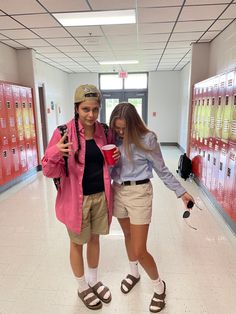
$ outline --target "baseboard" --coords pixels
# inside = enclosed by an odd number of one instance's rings
[[[5,191],[19,183],[30,177],[34,176],[36,173],[42,169],[42,166],[40,165],[36,167],[31,169],[25,173],[17,177],[12,180],[1,186],[0,187],[0,194]]]
[[[180,145],[176,142],[160,142],[160,145],[163,146],[174,146],[180,149],[182,153],[183,152],[184,154],[185,150],[180,146],[182,145]]]
[[[223,218],[226,223],[234,234],[236,235],[236,223],[231,219],[220,205],[216,200],[214,197],[200,181],[198,178],[194,178],[194,180],[199,187],[200,187],[207,197],[212,204],[217,210]]]

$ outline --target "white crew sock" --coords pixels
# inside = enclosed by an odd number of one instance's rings
[[[139,278],[140,274],[139,275],[138,265],[138,261],[129,261],[130,269],[130,271],[131,275],[137,278]]]
[[[158,279],[154,280],[152,280],[154,288],[154,292],[155,292],[160,295],[161,294],[164,292],[164,284],[160,277]]]
[[[89,286],[93,287],[94,286],[95,286],[98,281],[97,278],[97,273],[98,269],[96,268],[88,268],[88,280]],[[108,299],[109,298],[111,294],[110,295],[110,291],[107,291],[104,296],[104,299]],[[104,286],[102,286],[98,288],[97,292],[98,294],[102,292],[104,288]]]

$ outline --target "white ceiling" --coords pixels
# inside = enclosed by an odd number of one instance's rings
[[[224,30],[236,17],[236,0],[153,0],[47,0],[0,0],[0,42],[17,49],[31,48],[35,50],[37,58],[68,73],[85,72],[109,72],[122,70],[131,72],[169,70],[181,70],[190,60],[191,42],[210,42]],[[119,25],[80,27],[64,27],[53,17],[51,13],[83,11],[111,10],[136,9],[137,17],[137,25]],[[101,66],[98,62],[112,60],[138,60],[140,64],[119,66],[105,65]]]

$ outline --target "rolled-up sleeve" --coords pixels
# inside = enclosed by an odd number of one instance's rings
[[[175,177],[170,171],[166,165],[165,164],[161,151],[159,143],[158,143],[156,135],[153,133],[148,133],[148,135],[145,142],[146,146],[147,147],[151,149],[151,151],[147,153],[147,157],[156,173],[163,182],[170,190],[174,191],[177,197],[179,197],[183,195],[186,191],[186,190]]]

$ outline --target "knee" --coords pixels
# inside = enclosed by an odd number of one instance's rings
[[[138,247],[134,248],[134,253],[138,261],[143,261],[141,260],[145,259],[146,253],[147,253],[146,249],[145,249],[141,247]]]
[[[99,243],[99,235],[94,235],[92,234],[89,240],[89,243],[93,245],[98,245]]]

